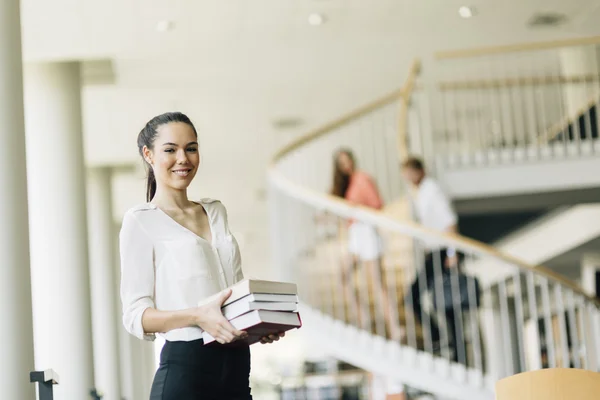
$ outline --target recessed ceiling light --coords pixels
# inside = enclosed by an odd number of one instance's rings
[[[171,31],[174,27],[174,22],[169,20],[161,20],[163,21],[159,21],[156,26],[156,30],[159,32],[164,32]]]
[[[534,14],[530,19],[527,24],[531,27],[537,28],[538,27],[554,27],[567,23],[568,19],[566,15],[558,13],[549,12],[547,13],[542,13]]]
[[[300,127],[303,123],[303,121],[301,118],[292,116],[285,116],[287,117],[282,117],[274,120],[273,125],[276,129],[280,130],[291,129]]]
[[[316,13],[313,13],[308,16],[308,23],[313,26],[317,26],[322,25],[325,21],[324,15]]]
[[[476,11],[474,7],[466,6],[461,6],[458,11],[459,15],[463,18],[469,18],[473,17],[476,13]]]

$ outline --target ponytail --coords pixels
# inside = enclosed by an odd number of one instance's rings
[[[155,178],[153,169],[149,166],[147,175],[146,194],[146,200],[147,202],[151,202],[155,195],[157,187],[156,179]]]

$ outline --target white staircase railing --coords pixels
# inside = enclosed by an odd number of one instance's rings
[[[434,57],[435,61],[426,67],[428,84],[424,95],[432,100],[432,147],[427,150],[434,153],[442,168],[460,168],[465,166],[511,164],[595,156],[599,155],[598,133],[600,129],[598,111],[600,100],[600,37],[467,50],[439,52]]]
[[[315,345],[323,345],[335,356],[376,373],[446,398],[467,399],[492,399],[494,381],[522,371],[551,367],[574,367],[598,371],[600,366],[600,314],[596,300],[588,296],[572,283],[541,267],[534,267],[477,242],[458,236],[430,231],[410,222],[410,212],[400,179],[399,152],[408,126],[426,126],[426,121],[410,122],[411,84],[380,101],[371,104],[303,137],[280,151],[275,158],[269,172],[272,231],[276,262],[282,278],[298,282],[303,304],[306,330],[315,332]],[[329,194],[334,149],[350,147],[355,153],[359,168],[374,176],[386,205],[380,212],[351,204]],[[433,243],[442,248],[453,247],[463,256],[462,265],[468,266],[483,261],[503,278],[497,283],[483,288],[479,304],[474,280],[469,280],[465,290],[460,290],[458,270],[444,267],[443,250],[432,251],[429,262],[433,275],[429,292],[423,279],[416,282],[422,299],[411,284],[426,263],[424,249]],[[382,260],[353,262],[347,244],[350,223],[377,231],[384,248]],[[444,284],[454,287],[452,305],[444,296]],[[468,271],[476,278],[479,271]]]

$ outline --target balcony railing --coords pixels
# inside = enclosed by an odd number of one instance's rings
[[[441,163],[440,168],[459,168],[464,166],[532,162],[544,160],[597,156],[599,152],[598,134],[599,130],[598,109],[600,98],[600,58],[598,48],[600,37],[593,38],[436,53],[433,62],[426,65],[421,86],[422,90],[416,98],[427,98],[430,103],[428,112],[431,118],[431,129],[427,131],[429,148],[423,149]]]

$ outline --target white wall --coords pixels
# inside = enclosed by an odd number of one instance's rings
[[[559,53],[562,73],[566,76],[594,76],[597,78],[600,70],[599,61],[598,46],[583,46],[561,49]],[[565,84],[563,88],[566,108],[569,115],[577,115],[583,108],[587,108],[589,101],[593,98],[598,104],[600,92],[600,84],[597,80],[592,82],[574,83]]]

